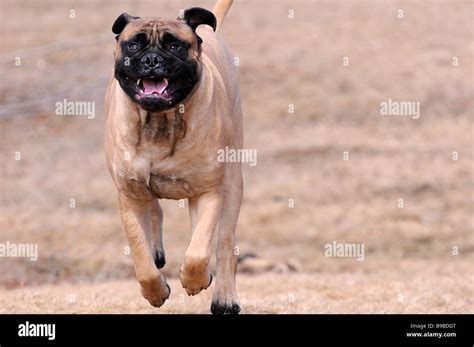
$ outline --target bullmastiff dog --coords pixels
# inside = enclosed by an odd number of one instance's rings
[[[217,230],[216,277],[211,312],[215,314],[237,314],[240,310],[235,278],[236,271],[235,230],[241,204],[243,188],[241,163],[219,162],[217,151],[226,147],[237,150],[243,147],[242,115],[237,67],[232,53],[217,33],[232,2],[228,0],[219,0],[211,12],[202,8],[188,8],[179,18],[170,20],[154,17],[135,17],[124,13],[117,18],[111,29],[116,36],[113,75],[106,94],[106,156],[109,171],[118,191],[119,213],[133,255],[135,272],[144,297],[155,307],[160,307],[170,295],[170,287],[160,270],[165,264],[165,252],[163,246],[163,213],[159,203],[160,199],[188,199],[192,236],[180,269],[180,280],[188,295],[195,295],[209,287],[213,279],[209,266],[214,231]]]

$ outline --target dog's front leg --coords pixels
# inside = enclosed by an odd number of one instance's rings
[[[222,192],[220,190],[204,194],[198,197],[189,200],[189,207],[192,229],[192,238],[185,254],[185,258],[180,271],[180,280],[188,295],[194,295],[207,288],[212,283],[212,276],[208,268],[211,252],[211,247],[214,231],[221,212],[222,202]]]
[[[142,294],[149,302],[153,306],[160,307],[170,295],[170,289],[165,278],[157,268],[154,259],[151,249],[151,224],[152,206],[150,201],[144,202],[132,199],[121,193],[119,195],[119,208],[123,226],[130,246],[133,254],[135,270],[136,276],[142,288]]]

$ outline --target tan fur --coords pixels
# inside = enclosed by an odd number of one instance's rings
[[[238,303],[235,282],[236,258],[234,251],[234,234],[242,197],[242,176],[240,163],[221,163],[217,161],[218,150],[226,147],[241,148],[243,143],[242,118],[237,68],[233,64],[233,56],[220,37],[209,28],[203,26],[198,29],[198,35],[203,38],[202,53],[197,50],[197,43],[192,31],[181,22],[150,18],[145,18],[130,23],[121,34],[120,40],[124,40],[138,31],[144,31],[159,35],[163,30],[169,30],[193,43],[192,54],[201,61],[201,78],[195,88],[183,103],[185,112],[180,114],[179,109],[173,109],[157,114],[149,114],[129,99],[114,77],[110,82],[106,97],[106,154],[109,171],[118,190],[120,215],[133,253],[136,275],[142,289],[143,296],[154,306],[160,307],[170,294],[166,280],[154,264],[153,253],[164,252],[162,242],[162,213],[157,198],[180,199],[189,199],[189,209],[193,234],[180,271],[181,282],[188,294],[195,295],[210,285],[212,277],[208,269],[214,230],[218,232],[216,284],[213,301],[229,305]],[[121,54],[117,44],[116,56]]]
[[[214,14],[217,20],[217,31],[219,31],[222,25],[222,23],[226,14],[230,8],[233,2],[233,0],[218,0],[212,11]]]

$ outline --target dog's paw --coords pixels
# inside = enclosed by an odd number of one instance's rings
[[[169,286],[163,278],[164,284],[160,281],[155,281],[155,283],[148,282],[146,283],[141,282],[141,292],[143,297],[148,300],[149,304],[155,307],[161,307],[164,303],[170,296],[171,290]]]
[[[241,310],[239,303],[239,299],[235,290],[235,284],[228,282],[217,281],[215,289],[211,306],[211,310],[212,314],[238,314]]]
[[[221,314],[238,314],[241,310],[239,304],[231,301],[229,302],[221,302],[218,300],[212,302],[211,307],[211,313],[216,315]]]
[[[166,263],[165,256],[165,254],[163,250],[157,250],[155,253],[154,258],[155,264],[158,269],[160,269],[164,267]]]
[[[186,267],[183,264],[180,271],[180,280],[183,287],[186,290],[187,294],[192,296],[197,294],[203,290],[207,289],[211,285],[213,278],[212,274],[208,271],[207,266],[203,268],[193,267],[192,268]]]

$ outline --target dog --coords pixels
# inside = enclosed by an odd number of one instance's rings
[[[123,13],[114,22],[112,30],[116,37],[113,74],[106,93],[106,135],[105,146],[108,169],[118,191],[119,214],[133,255],[135,272],[142,294],[152,306],[161,307],[170,294],[170,287],[160,270],[165,264],[165,252],[163,246],[163,213],[159,203],[160,199],[188,199],[192,236],[180,269],[180,280],[188,295],[195,295],[210,286],[213,278],[209,268],[213,236],[217,231],[216,278],[211,308],[213,314],[238,314],[240,310],[235,278],[237,263],[235,248],[235,231],[243,195],[242,164],[222,162],[217,159],[218,150],[225,148],[240,149],[243,145],[242,115],[238,68],[234,63],[234,56],[217,33],[233,1],[219,0],[212,11],[197,7],[188,9],[177,19],[147,18],[136,17]]]

